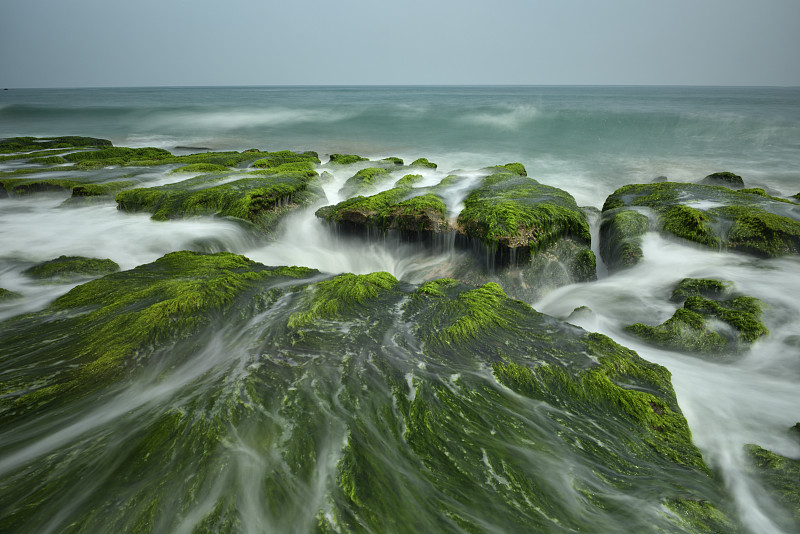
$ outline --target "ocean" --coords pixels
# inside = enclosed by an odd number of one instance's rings
[[[375,160],[395,155],[409,162],[423,156],[439,166],[423,173],[426,186],[457,170],[464,174],[488,166],[520,161],[535,180],[568,191],[582,207],[599,209],[617,187],[666,177],[669,181],[695,182],[718,170],[740,174],[747,187],[762,187],[771,195],[784,197],[800,193],[800,88],[720,87],[560,87],[552,86],[304,87],[242,87],[30,89],[0,90],[0,137],[80,135],[110,139],[116,146],[165,148],[176,154],[242,149],[317,151],[324,164],[332,153],[355,154]],[[752,443],[791,458],[800,458],[800,445],[787,432],[800,418],[800,257],[764,259],[694,247],[648,231],[643,242],[644,262],[610,275],[598,259],[598,281],[557,288],[527,304],[539,311],[564,320],[578,306],[588,306],[594,313],[571,320],[579,327],[604,334],[670,371],[680,406],[708,466],[721,478],[746,529],[755,533],[788,532],[781,508],[768,498],[749,470],[743,447]],[[0,198],[0,287],[20,292],[25,298],[0,305],[0,320],[41,309],[75,284],[37,285],[20,274],[26,266],[65,254],[111,258],[126,270],[182,249],[237,252],[267,265],[302,265],[328,273],[385,271],[412,285],[432,279],[444,259],[400,244],[339,239],[308,210],[293,215],[273,242],[261,242],[229,220],[206,218],[156,223],[143,214],[125,214],[112,203],[64,208],[65,196],[49,195],[42,198]],[[730,279],[740,292],[765,301],[764,320],[771,333],[738,358],[712,361],[647,345],[623,329],[634,322],[663,323],[676,309],[667,297],[677,282],[685,277]],[[68,429],[49,419],[20,437],[0,432],[0,479],[27,465],[60,455],[64,458],[123,455],[127,444],[110,438],[131,412],[151,413],[154,407],[140,396],[125,394],[108,406],[73,415]],[[243,500],[241,531],[280,531],[291,518],[254,510],[246,491],[254,481],[245,474],[218,479],[214,488],[201,488],[205,499],[214,499],[223,491]],[[101,497],[103,484],[95,479],[82,481],[69,471],[76,488],[41,509],[54,517],[43,531],[59,532]],[[167,407],[178,402],[185,380],[159,391],[157,401]],[[347,175],[332,171],[334,180],[325,187],[331,204]],[[155,184],[175,179],[155,171],[143,177]],[[19,164],[13,160],[0,162],[0,171],[14,170]],[[302,518],[305,512],[300,505],[285,512]],[[87,438],[94,435],[106,436],[96,448]],[[590,217],[595,239],[600,219]],[[192,531],[191,516],[180,527]],[[104,462],[113,477],[113,461]],[[148,425],[145,416],[133,424]]]

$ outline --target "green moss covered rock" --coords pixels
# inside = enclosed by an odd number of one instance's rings
[[[687,240],[714,249],[734,250],[760,257],[774,257],[800,253],[800,212],[785,200],[746,190],[736,191],[727,188],[707,185],[665,182],[654,184],[634,184],[622,187],[609,196],[603,208],[603,214],[626,207],[640,206],[652,209],[658,217],[657,226],[663,233]]]
[[[425,158],[419,158],[410,164],[411,167],[419,167],[435,169],[438,167],[437,164],[429,161]]]
[[[110,140],[89,137],[73,136],[61,136],[57,137],[38,138],[36,137],[17,137],[0,139],[0,153],[19,152],[26,152],[46,149],[100,147],[109,147],[113,145]]]
[[[170,172],[175,173],[214,173],[229,172],[230,168],[222,165],[211,163],[195,163],[180,167]]]
[[[683,303],[683,307],[678,309],[670,319],[660,325],[654,326],[639,323],[626,327],[628,331],[653,344],[669,349],[715,356],[737,353],[747,349],[751,344],[770,332],[761,321],[763,303],[756,298],[744,296],[734,296],[732,282],[710,279],[684,279],[676,286],[671,299]]]
[[[497,264],[526,263],[537,254],[545,252],[561,240],[569,239],[589,250],[591,240],[588,223],[584,214],[577,206],[572,196],[562,190],[541,184],[531,178],[508,173],[491,175],[484,179],[478,187],[469,193],[464,202],[465,207],[458,216],[457,222],[459,230],[466,237],[483,243],[491,252]]]
[[[340,165],[346,165],[355,163],[363,161],[369,161],[368,158],[364,158],[356,155],[330,154],[329,163],[332,163]]]
[[[496,283],[472,288],[444,278],[414,288],[385,273],[327,276],[305,268],[270,268],[229,253],[208,255],[177,251],[149,264],[80,285],[41,311],[0,323],[0,429],[15,442],[0,452],[0,524],[7,531],[76,530],[105,531],[245,530],[253,517],[266,518],[276,531],[459,531],[728,532],[737,529],[722,483],[710,476],[675,399],[668,371],[605,337],[560,322],[506,296]],[[89,484],[87,478],[96,468],[106,476]],[[66,491],[81,483],[82,492]]]
[[[131,189],[118,193],[115,199],[120,209],[128,211],[145,211],[151,213],[154,220],[164,220],[213,215],[231,217],[252,223],[263,232],[271,233],[284,215],[300,206],[305,206],[325,196],[316,179],[316,172],[310,178],[306,172],[292,171],[266,175],[248,173],[229,175],[204,175],[180,182],[156,187]]]
[[[649,224],[647,216],[642,213],[633,210],[622,208],[618,208],[604,213],[600,227],[600,253],[610,272],[635,265],[642,259],[643,255],[641,247],[643,235],[647,232]]]
[[[391,175],[387,169],[375,167],[369,167],[360,170],[347,180],[338,193],[344,197],[350,197],[358,195],[367,195],[376,193],[378,187],[391,181]]]
[[[110,259],[101,259],[78,256],[67,256],[63,255],[55,259],[39,263],[23,271],[24,274],[34,279],[60,281],[102,276],[120,270],[120,266]]]
[[[699,184],[727,187],[733,189],[740,189],[744,188],[744,183],[742,177],[731,172],[717,172],[707,176],[700,181]]]
[[[22,297],[21,294],[4,288],[0,288],[0,303],[6,302],[17,299]]]
[[[794,459],[779,455],[754,444],[745,446],[745,453],[750,463],[751,474],[764,486],[768,494],[781,508],[782,514],[772,518],[788,532],[800,530],[800,459]]]

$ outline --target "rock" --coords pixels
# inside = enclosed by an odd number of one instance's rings
[[[641,248],[642,238],[647,231],[649,226],[648,217],[638,211],[622,208],[617,208],[603,213],[600,228],[600,254],[610,272],[636,265],[644,256]]]
[[[794,459],[779,455],[754,444],[745,445],[745,453],[750,463],[749,470],[752,476],[761,482],[770,497],[782,507],[781,513],[771,514],[771,519],[787,532],[800,530],[800,459]]]
[[[107,275],[119,271],[119,265],[109,259],[101,259],[78,256],[67,256],[63,255],[55,259],[39,263],[23,271],[24,275],[40,280],[61,281],[68,281]]]
[[[2,303],[17,299],[22,297],[21,294],[4,288],[0,288],[0,303]]]
[[[388,170],[383,168],[369,167],[360,170],[346,181],[338,193],[345,197],[351,197],[356,195],[373,194],[377,192],[377,186],[387,183],[391,180],[391,176]]]
[[[676,310],[673,316],[661,325],[651,326],[641,323],[637,323],[626,328],[630,332],[650,343],[672,350],[716,356],[740,353],[769,332],[765,325],[761,322],[762,302],[756,298],[744,296],[733,296],[733,282],[710,279],[687,279],[681,281],[674,290],[670,300],[683,302],[683,307]]]
[[[699,182],[700,184],[727,187],[733,189],[739,189],[744,188],[744,184],[743,180],[740,176],[730,172],[717,172],[707,176]]]
[[[230,253],[207,255],[177,251],[149,264],[79,285],[42,311],[1,322],[0,359],[0,425],[9,432],[36,427],[16,449],[15,484],[0,484],[4,526],[11,531],[40,531],[60,509],[63,523],[82,531],[131,531],[135,525],[155,523],[175,532],[194,509],[199,530],[237,523],[251,505],[222,491],[205,494],[201,510],[194,499],[202,488],[229,487],[231,462],[259,460],[249,472],[270,501],[259,510],[279,510],[273,521],[347,530],[387,531],[446,524],[458,517],[458,529],[512,531],[568,530],[580,532],[736,530],[736,521],[726,516],[724,483],[711,476],[678,405],[668,371],[607,338],[561,322],[506,296],[496,283],[472,288],[446,278],[411,287],[387,273],[327,275],[299,267],[267,267]],[[72,499],[62,491],[74,482],[74,466],[104,465],[103,490]],[[93,438],[53,434],[64,422],[90,417],[101,407],[105,420],[91,419]],[[315,488],[320,498],[298,500],[295,489]],[[46,459],[22,451],[47,444]],[[131,492],[131,480],[157,480],[159,484],[143,484]]]
[[[800,253],[800,210],[792,202],[748,190],[734,191],[724,187],[682,183],[666,182],[657,184],[634,184],[622,187],[607,198],[603,208],[604,217],[621,208],[643,207],[652,209],[657,218],[657,227],[663,234],[675,236],[716,250],[723,249],[732,250],[760,257],[775,257]],[[610,243],[604,243],[601,235],[601,249],[615,246]]]
[[[340,165],[346,165],[355,163],[363,161],[370,161],[366,158],[364,158],[357,155],[350,155],[334,154],[330,155],[329,163],[332,163]]]
[[[195,216],[223,216],[232,217],[252,223],[261,231],[269,235],[275,230],[281,218],[298,207],[305,206],[325,197],[315,172],[307,169],[283,171],[283,166],[244,173],[203,175],[176,183],[155,187],[131,189],[118,193],[115,199],[120,209],[127,211],[143,211],[151,213],[154,220],[178,219]]]
[[[410,167],[419,167],[435,169],[437,168],[437,164],[429,161],[425,158],[419,158],[411,163]]]

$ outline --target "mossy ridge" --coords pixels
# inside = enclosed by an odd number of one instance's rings
[[[25,275],[38,280],[50,280],[59,281],[106,275],[119,271],[119,265],[110,259],[102,259],[77,256],[69,256],[63,255],[55,259],[39,263],[23,271]]]
[[[750,471],[764,486],[770,496],[786,511],[788,516],[787,520],[793,524],[781,525],[785,528],[794,529],[800,528],[800,459],[793,459],[779,455],[754,444],[745,445],[745,454],[750,463]]]
[[[369,160],[360,156],[356,155],[350,155],[334,153],[329,155],[329,163],[340,165],[348,165]]]
[[[439,166],[435,163],[431,162],[426,158],[418,158],[411,163],[409,167],[419,167],[426,168],[435,169]]]
[[[69,178],[5,178],[0,180],[0,194],[5,193],[5,196],[23,196],[41,193],[71,192],[73,188],[84,184],[82,181]],[[27,173],[17,173],[18,174],[29,174]],[[16,173],[15,171],[9,174]]]
[[[17,299],[23,297],[20,293],[13,291],[0,287],[0,303],[6,302]]]
[[[491,174],[506,173],[510,172],[517,175],[522,176],[527,176],[527,171],[522,163],[514,162],[516,163],[509,163],[488,168]]]
[[[128,211],[148,211],[156,221],[207,215],[229,216],[253,223],[262,231],[269,233],[273,232],[281,217],[295,207],[309,204],[324,194],[316,182],[302,173],[287,172],[269,176],[253,176],[247,173],[240,179],[217,185],[213,185],[221,176],[203,176],[177,183],[157,187],[131,189],[118,193],[115,199],[120,209]]]
[[[344,183],[338,194],[346,197],[350,197],[356,195],[375,193],[378,186],[389,182],[391,178],[389,170],[383,168],[373,167],[368,167],[358,171]]]
[[[296,161],[298,162],[285,163],[248,172],[249,175],[266,176],[276,175],[286,173],[301,174],[309,178],[318,177],[315,164],[310,161]]]
[[[468,288],[451,280],[437,280],[413,290],[381,273],[373,296],[350,293],[343,278],[329,297],[351,304],[302,325],[306,335],[299,339],[291,329],[275,328],[294,314],[308,312],[320,284],[303,289],[313,271],[298,269],[295,285],[288,276],[249,280],[246,275],[268,269],[231,254],[209,255],[178,253],[161,258],[162,275],[149,277],[156,263],[139,273],[136,287],[151,288],[156,278],[167,284],[183,268],[201,270],[205,262],[226,267],[204,276],[223,285],[208,289],[207,298],[223,300],[236,282],[222,279],[241,275],[246,288],[220,309],[196,310],[201,321],[212,315],[227,324],[231,318],[249,318],[269,309],[276,322],[252,324],[263,337],[243,349],[250,355],[246,373],[231,384],[233,373],[219,371],[219,388],[204,389],[193,383],[175,394],[159,413],[148,407],[139,420],[132,417],[107,441],[131,443],[113,457],[104,441],[82,450],[71,443],[18,476],[18,485],[0,483],[0,495],[21,494],[0,517],[21,530],[43,517],[41,501],[66,493],[87,465],[104,462],[105,479],[86,500],[75,504],[61,524],[88,531],[100,524],[118,530],[173,529],[194,511],[198,529],[247,527],[247,497],[252,497],[252,485],[230,474],[243,471],[263,492],[259,512],[279,531],[313,529],[315,520],[336,531],[485,530],[487,525],[503,531],[541,530],[618,531],[624,526],[639,531],[705,531],[684,521],[642,513],[631,501],[656,509],[666,496],[689,494],[712,505],[720,498],[702,468],[676,462],[635,441],[643,426],[611,401],[600,410],[588,403],[571,404],[568,395],[557,399],[567,408],[552,408],[499,382],[486,364],[511,362],[531,368],[544,360],[579,373],[594,366],[593,360],[622,349],[603,336],[588,340],[584,332],[544,316],[523,303],[506,299],[497,287]],[[509,331],[489,321],[472,336],[449,344],[437,341],[439,325],[433,323],[452,302],[456,313],[440,320],[440,325],[454,324],[480,306],[508,321]],[[101,279],[120,278],[109,293],[67,303],[58,321],[79,321],[133,292],[123,281],[140,268]],[[63,322],[46,331],[31,317],[27,337],[19,338],[16,352],[28,354],[24,345],[34,338],[48,355],[55,346],[43,340],[65,332],[84,341],[92,328],[71,328]],[[647,371],[625,369],[626,354],[620,354],[616,380],[633,391],[654,389],[656,401],[668,384],[651,384]],[[141,360],[156,346],[170,355],[194,353],[203,343],[192,341],[208,327],[202,323],[182,336],[177,352],[169,349],[172,337],[146,344]],[[276,285],[282,291],[251,313],[241,309]],[[151,299],[164,298],[164,287],[153,287],[140,304],[152,308]],[[553,472],[573,477],[566,496]],[[119,301],[119,312],[138,313],[137,306]],[[53,468],[65,466],[73,470],[69,477]],[[45,324],[55,318],[48,313],[37,318]],[[331,462],[338,460],[333,476],[326,474]],[[159,484],[136,484],[136,480],[159,480]],[[209,488],[226,488],[216,495]]]
[[[72,187],[71,198],[67,200],[71,203],[82,200],[101,198],[112,198],[118,193],[123,190],[136,187],[141,182],[126,180],[101,183],[91,183]]]
[[[549,430],[548,435],[561,435],[565,443],[575,444],[577,454],[594,456],[596,464],[605,466],[603,479],[630,490],[638,476],[650,481],[640,488],[653,500],[664,503],[699,490],[651,483],[666,465],[690,474],[718,492],[699,451],[692,443],[689,428],[679,409],[667,369],[644,361],[634,352],[603,336],[565,327],[522,303],[507,298],[494,283],[470,291],[454,280],[446,279],[421,284],[407,307],[407,318],[419,326],[418,332],[433,363],[447,367],[451,361],[463,365],[473,355],[489,363],[498,382],[524,396],[546,402],[560,413],[573,414],[555,421],[561,430]],[[449,403],[458,415],[451,424],[462,425],[469,418],[465,403],[453,397],[454,386],[427,388],[418,385],[406,421],[406,439],[432,473],[448,473],[448,482],[464,476],[463,464],[470,453],[454,452],[442,443],[453,441],[442,434],[450,426]],[[513,462],[506,458],[491,466],[511,484],[495,491],[522,493],[540,508],[555,506],[549,513],[558,518],[561,512],[575,519],[574,511],[556,511],[559,504],[550,502],[547,495],[540,495],[542,482],[517,473]],[[716,531],[731,523],[713,504],[709,503],[692,517],[668,518],[685,528],[687,523],[700,531]],[[601,430],[582,419],[587,414],[612,426]],[[478,399],[485,394],[471,386],[469,399]],[[527,447],[545,446],[545,442],[527,442]],[[495,408],[492,412],[501,417],[507,412]],[[500,420],[495,428],[505,428]]]
[[[41,327],[43,343],[48,344],[46,330],[80,332],[80,342],[72,346],[67,338],[63,348],[52,347],[53,358],[64,358],[71,362],[71,371],[52,376],[33,390],[26,388],[15,390],[13,382],[2,385],[11,402],[4,410],[16,410],[15,405],[33,407],[70,392],[85,392],[120,378],[124,370],[132,368],[151,355],[154,350],[194,335],[220,315],[227,312],[241,297],[264,291],[264,281],[270,279],[305,278],[317,272],[310,269],[293,267],[268,268],[244,257],[229,253],[204,254],[184,251],[170,253],[150,264],[143,265],[129,271],[117,272],[78,286],[56,300],[44,311],[14,319],[15,325],[35,325],[40,318],[49,318],[46,327]],[[3,346],[13,353],[21,348],[14,345],[25,342],[24,335],[14,335],[3,340]]]
[[[517,260],[524,262],[537,253],[543,251],[565,237],[570,237],[589,247],[591,240],[589,227],[584,214],[578,208],[572,196],[562,190],[541,184],[530,178],[512,174],[494,174],[485,178],[479,187],[471,192],[464,201],[465,206],[457,220],[459,228],[467,237],[478,239],[502,258],[515,256]]]
[[[169,151],[162,149],[152,147],[138,148],[116,147],[109,147],[96,150],[87,150],[68,153],[63,156],[67,161],[75,163],[80,167],[87,168],[95,168],[114,165],[120,165],[129,164],[132,162],[149,162],[147,163],[161,162],[166,159],[173,157]]]
[[[740,176],[728,171],[722,171],[713,173],[703,178],[699,183],[706,185],[711,185],[727,187],[733,189],[740,189],[744,188],[744,183],[741,176]]]
[[[416,174],[407,174],[397,181],[394,185],[395,188],[400,187],[412,187],[424,179],[422,175]]]
[[[715,356],[742,352],[761,337],[768,335],[769,331],[761,321],[761,315],[764,304],[756,298],[744,296],[734,296],[732,282],[712,279],[687,279],[682,280],[673,291],[671,300],[683,303],[683,307],[676,310],[672,317],[660,325],[654,326],[638,323],[625,327],[628,331],[650,343],[670,349]],[[712,319],[724,322],[733,330],[733,334],[715,327],[708,321]]]
[[[349,224],[362,225],[375,222],[374,218],[378,213],[407,198],[411,191],[409,186],[396,187],[371,196],[357,196],[349,198],[335,205],[323,207],[316,211],[316,216],[337,224]]]
[[[320,282],[311,287],[311,297],[305,306],[303,311],[297,311],[290,316],[287,324],[290,329],[299,330],[318,321],[332,320],[340,317],[346,312],[351,312],[369,300],[376,298],[382,290],[390,290],[397,284],[397,280],[390,274],[385,272],[379,272],[366,275],[356,275],[349,273],[342,274],[330,280]]]
[[[651,184],[633,184],[621,187],[607,198],[603,208],[604,212],[627,206],[642,206],[652,208],[659,216],[660,225],[663,232],[715,249],[730,249],[765,258],[800,253],[800,222],[786,215],[785,200],[763,194],[763,190],[732,190],[725,187],[696,184],[667,182]],[[708,201],[720,205],[701,209],[688,205],[693,201]]]
[[[174,169],[170,172],[171,174],[190,173],[220,173],[229,172],[230,168],[223,165],[212,163],[193,163]]]
[[[0,139],[0,153],[19,152],[26,152],[47,149],[101,147],[109,147],[113,145],[110,140],[89,137],[75,136],[62,136],[58,137],[17,137]]]
[[[647,232],[649,223],[647,216],[637,211],[622,208],[618,208],[604,213],[600,228],[600,244],[599,248],[601,256],[611,271],[630,267],[639,263],[644,255],[641,248],[643,235]]]

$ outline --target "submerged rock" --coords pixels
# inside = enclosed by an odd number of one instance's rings
[[[419,158],[412,162],[410,166],[413,167],[419,167],[435,169],[439,166],[437,164],[429,161],[425,158]]]
[[[374,194],[377,190],[377,186],[387,183],[391,180],[391,175],[387,169],[375,167],[368,167],[358,171],[344,183],[339,192],[340,196],[349,197],[365,194]]]
[[[700,184],[727,187],[733,189],[740,189],[744,188],[744,183],[742,177],[731,172],[717,172],[707,176],[699,182]]]
[[[35,279],[43,280],[62,281],[101,276],[119,271],[119,265],[110,259],[102,259],[77,256],[67,256],[63,255],[55,259],[39,263],[23,271],[23,274]]]
[[[23,297],[21,294],[4,288],[0,288],[0,303],[5,302],[19,298]]]
[[[754,444],[750,444],[745,447],[745,453],[750,464],[750,472],[765,488],[768,496],[780,506],[781,510],[776,510],[771,519],[787,532],[800,531],[800,459],[796,459],[785,457]],[[799,427],[800,423],[792,429]]]
[[[179,251],[142,266],[78,286],[43,311],[2,322],[0,342],[0,427],[8,438],[0,456],[0,524],[11,531],[54,529],[101,530],[246,530],[254,517],[278,531],[313,530],[398,532],[444,530],[550,531],[641,532],[735,531],[737,521],[728,508],[723,484],[711,477],[678,406],[668,372],[609,339],[555,320],[507,297],[497,284],[469,287],[447,278],[412,287],[387,274],[324,276],[310,269],[264,266],[230,253],[207,255]],[[83,480],[81,493],[64,491]],[[265,498],[253,500],[254,486]]]
[[[282,217],[297,207],[305,206],[325,196],[319,184],[316,172],[312,170],[283,170],[287,167],[282,165],[277,167],[254,171],[249,173],[232,173],[200,176],[176,183],[155,187],[131,189],[118,193],[115,199],[120,210],[150,212],[154,220],[166,220],[205,215],[214,215],[232,217],[253,223],[258,229],[268,234],[274,231]],[[293,168],[294,164],[286,164]]]
[[[658,326],[651,326],[639,323],[627,327],[628,331],[653,344],[675,350],[711,355],[730,355],[746,350],[750,345],[769,332],[765,325],[761,322],[762,302],[756,298],[744,296],[734,296],[732,282],[710,279],[687,279],[681,281],[673,292],[671,300],[683,303],[683,307],[678,309],[670,319]]]
[[[364,158],[356,155],[330,154],[329,163],[332,163],[340,165],[346,165],[355,163],[363,161],[369,161],[368,158]]]
[[[643,258],[642,243],[642,238],[647,231],[649,226],[648,217],[642,213],[630,209],[619,208],[603,213],[600,229],[600,254],[610,272],[635,265]]]
[[[620,211],[634,207],[650,208],[655,216],[655,223],[661,232],[714,249],[732,250],[760,257],[773,257],[800,253],[800,207],[786,200],[766,195],[762,190],[744,190],[736,191],[723,187],[694,184],[666,182],[655,184],[635,184],[622,187],[607,198],[603,208],[604,220],[612,218]],[[601,250],[618,250],[631,235],[610,233],[601,234]],[[619,259],[612,254],[612,263],[619,263]]]

